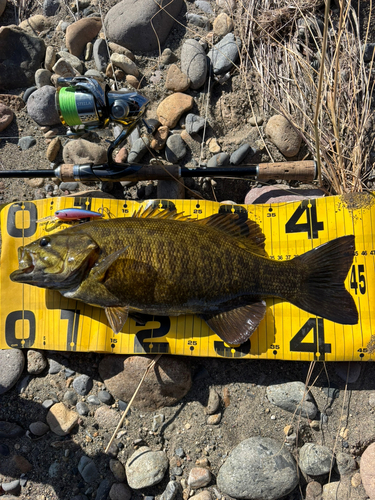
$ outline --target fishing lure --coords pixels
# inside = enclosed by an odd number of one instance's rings
[[[96,219],[103,218],[104,213],[96,212],[88,210],[76,208],[68,208],[64,209],[58,210],[53,214],[55,215],[48,216],[37,221],[39,223],[47,223],[51,221],[58,222],[62,222],[79,221],[85,219]]]

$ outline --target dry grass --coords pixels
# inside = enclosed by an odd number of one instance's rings
[[[367,32],[363,42],[360,38],[358,19],[350,1],[340,0],[340,9],[333,12],[326,8],[326,24],[321,14],[317,16],[316,9],[322,5],[322,1],[293,0],[289,2],[282,0],[249,0],[248,4],[243,4],[240,27],[244,52],[242,59],[241,70],[245,81],[248,72],[252,69],[258,74],[263,96],[263,109],[266,115],[277,113],[283,114],[301,134],[312,156],[319,160],[321,165],[321,183],[333,194],[361,191],[366,188],[366,180],[372,167],[369,154],[374,142],[370,135],[373,122],[372,97],[374,82],[371,75],[373,62],[363,63],[363,45],[367,39]]]

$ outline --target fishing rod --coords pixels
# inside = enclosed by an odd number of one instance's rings
[[[142,165],[130,163],[118,163],[113,160],[114,149],[120,146],[138,125],[142,121],[150,134],[156,131],[160,123],[156,120],[147,120],[143,118],[149,104],[149,100],[137,92],[124,89],[112,90],[106,84],[103,88],[94,78],[79,76],[71,78],[59,77],[56,95],[56,107],[62,124],[70,128],[67,135],[78,136],[90,131],[107,127],[111,122],[121,125],[124,130],[111,142],[107,152],[108,162],[99,165],[89,164],[80,165],[62,164],[55,169],[19,170],[0,171],[0,178],[48,178],[55,177],[65,182],[74,181],[128,181],[176,179],[192,177],[239,177],[262,181],[268,181],[274,179],[310,182],[316,179],[317,173],[316,162],[308,160],[296,162],[264,163],[256,165],[243,165],[236,167],[201,167],[190,169],[176,165]]]

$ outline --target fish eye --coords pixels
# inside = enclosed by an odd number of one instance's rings
[[[44,237],[40,239],[39,245],[42,247],[47,246],[50,242],[50,238],[48,237]]]

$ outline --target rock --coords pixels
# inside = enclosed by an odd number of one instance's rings
[[[195,0],[195,2],[194,3],[197,8],[208,14],[213,14],[213,11],[209,2],[205,0]]]
[[[163,423],[165,418],[163,414],[158,414],[153,417],[152,431],[155,432],[157,432],[161,427]]]
[[[44,0],[43,5],[43,14],[46,16],[52,16],[56,15],[60,7],[60,0]]]
[[[79,377],[75,378],[73,381],[73,387],[76,392],[82,396],[85,396],[91,391],[92,387],[92,378],[87,375],[79,375]],[[60,184],[60,188],[61,190],[61,186]]]
[[[45,56],[45,45],[42,39],[27,33],[19,27],[12,26],[4,26],[0,28],[0,58],[1,62],[0,81],[0,88],[8,89],[13,89],[23,87],[27,87],[34,84],[34,77],[36,70],[40,68]]]
[[[24,355],[20,349],[7,349],[5,350],[0,350],[0,364],[1,368],[0,373],[0,395],[5,393],[11,389],[15,385],[19,379],[22,373],[24,367],[25,361]],[[1,433],[1,425],[0,427],[0,435]]]
[[[374,468],[375,460],[375,442],[365,449],[362,455],[360,465],[360,473],[363,486],[367,494],[371,500],[375,500],[375,466]]]
[[[245,143],[240,146],[236,151],[231,154],[230,159],[230,164],[233,165],[239,165],[250,153],[255,154],[255,150],[253,150],[249,144]]]
[[[212,500],[212,496],[210,492],[211,491],[206,490],[190,497],[190,500]]]
[[[373,59],[375,51],[375,43],[366,43],[368,44],[364,44],[362,48],[363,52],[363,61],[366,63],[371,62],[372,58]]]
[[[115,162],[120,163],[125,163],[127,159],[128,155],[128,152],[126,148],[124,147],[122,147],[118,152],[115,157]]]
[[[51,464],[48,470],[48,476],[51,478],[56,478],[61,476],[62,470],[61,472],[62,466],[61,468],[61,463],[56,461]]]
[[[337,482],[333,482],[323,485],[322,500],[350,500],[349,492],[346,485],[338,480]]]
[[[205,412],[207,415],[211,415],[215,414],[218,410],[220,405],[220,399],[218,394],[214,387],[210,387],[209,392],[208,402],[206,408],[205,407]]]
[[[143,53],[158,49],[159,43],[162,45],[166,39],[183,5],[183,0],[174,0],[172,3],[166,0],[156,3],[152,0],[146,0],[139,2],[132,0],[122,0],[109,10],[104,21],[107,37],[113,41],[131,50],[135,50]],[[138,35],[142,33],[141,37]]]
[[[249,499],[261,499],[268,500],[281,498],[289,493],[295,488],[299,481],[296,464],[292,456],[283,444],[273,439],[256,436],[242,441],[230,454],[227,460],[221,467],[217,476],[217,485],[221,492],[236,498]]]
[[[191,386],[191,374],[190,369],[183,359],[171,356],[164,355],[158,361],[155,367],[149,372],[142,385],[134,401],[133,405],[137,408],[152,411],[165,406],[169,406],[174,404],[187,394]],[[126,401],[130,400],[145,370],[150,362],[154,358],[151,356],[113,356],[109,355],[104,357],[99,366],[99,373],[107,388],[114,397],[121,400]]]
[[[231,13],[236,7],[236,0],[216,0],[217,5],[222,8]]]
[[[210,22],[208,18],[204,16],[195,14],[193,13],[187,13],[186,16],[187,21],[195,26],[208,30],[210,25]]]
[[[307,389],[303,382],[296,381],[292,382],[271,385],[267,387],[267,397],[272,404],[292,413],[296,412],[304,417],[311,419],[314,419],[318,410],[311,394]]]
[[[185,156],[187,152],[184,141],[179,134],[173,134],[168,137],[166,142],[165,155],[167,161],[171,163],[177,163]]]
[[[191,134],[193,133],[197,133],[204,128],[205,124],[205,118],[199,116],[192,113],[188,113],[185,120],[185,125],[187,133]]]
[[[76,405],[78,400],[77,395],[74,391],[70,390],[66,391],[63,398],[64,402],[65,402],[71,406],[75,406]]]
[[[173,53],[171,49],[167,47],[168,48],[165,48],[161,55],[161,63],[165,65],[168,65],[177,61],[177,56]]]
[[[171,480],[173,481],[169,481],[166,488],[160,497],[160,500],[173,500],[178,494],[180,490],[179,484],[177,481]]]
[[[14,423],[4,421],[0,421],[0,438],[2,439],[6,438],[7,439],[13,439],[21,436],[25,433],[24,429],[20,426]],[[1,355],[2,357],[2,352],[0,349],[0,360],[3,361]],[[1,384],[0,386],[0,391],[1,389]]]
[[[54,374],[58,373],[64,368],[63,365],[62,365],[54,359],[50,359],[48,360],[49,364],[49,368],[48,373],[50,374]]]
[[[157,199],[185,199],[185,187],[183,179],[175,180],[170,180],[164,179],[166,180],[159,180],[157,186]]]
[[[45,69],[38,69],[35,74],[35,83],[37,87],[38,88],[42,87],[46,85],[51,85],[51,78],[52,74],[49,70]]]
[[[90,410],[88,406],[85,402],[81,402],[81,401],[76,404],[76,410],[78,414],[82,416],[86,416],[89,414]]]
[[[348,474],[356,470],[356,462],[354,458],[350,455],[346,453],[340,452],[339,451],[336,455],[336,462],[338,470],[341,476]]]
[[[13,112],[17,112],[21,110],[25,107],[25,103],[22,97],[16,96],[17,95],[5,94],[0,94],[0,103],[10,108]]]
[[[220,152],[221,150],[220,146],[218,143],[216,138],[211,138],[207,140],[207,144],[210,152],[216,154]]]
[[[195,467],[189,472],[188,484],[192,489],[205,487],[206,486],[210,483],[211,479],[211,473],[208,469],[201,467]]]
[[[168,459],[166,453],[163,451],[152,451],[148,446],[143,446],[133,453],[126,463],[126,475],[129,486],[134,489],[139,489],[153,486],[162,480],[168,467]]]
[[[190,84],[190,79],[180,70],[176,64],[172,64],[169,69],[167,75],[165,85],[166,89],[171,90],[175,92],[183,92],[189,88]]]
[[[37,90],[37,87],[35,86],[31,86],[33,87],[29,87],[24,93],[23,98],[24,103],[27,103],[27,101],[30,95]]]
[[[19,495],[21,490],[19,478],[10,482],[3,482],[1,485],[2,489],[5,493],[9,493],[10,495],[14,495],[18,496]]]
[[[126,478],[125,469],[123,465],[119,460],[111,459],[110,460],[109,464],[110,468],[110,469],[116,480],[116,481],[123,482],[127,479]]]
[[[148,146],[150,145],[148,137],[140,137],[139,139],[135,140],[132,146],[128,156],[128,161],[131,162],[139,162],[148,151]]]
[[[213,30],[216,35],[220,37],[223,37],[233,30],[233,22],[232,20],[227,14],[223,12],[218,15],[215,19],[213,23]]]
[[[201,44],[197,41],[193,39],[188,39],[183,45],[181,51],[181,71],[186,74],[190,81],[190,87],[195,90],[203,86],[206,80],[207,72],[207,57]]]
[[[220,423],[221,419],[221,415],[222,414],[218,413],[208,416],[208,417],[206,421],[207,425],[217,425]]]
[[[30,95],[27,101],[27,111],[30,117],[37,123],[42,126],[52,126],[60,123],[60,119],[55,104],[55,98],[56,90],[54,87],[46,85],[38,89]]]
[[[100,30],[102,26],[102,22],[100,17],[87,17],[79,20],[73,23],[67,27],[66,32],[66,46],[70,53],[78,57],[81,55],[87,43],[91,41],[96,37]]]
[[[13,455],[12,460],[13,465],[15,466],[17,470],[24,474],[31,471],[33,468],[32,464],[24,457],[21,455]],[[4,497],[2,497],[2,500],[4,500]]]
[[[306,488],[306,500],[321,500],[322,489],[322,485],[316,481],[309,482]]]
[[[334,464],[335,460],[331,451],[327,447],[323,446],[313,443],[307,443],[302,446],[299,452],[299,466],[302,471],[303,472],[311,476],[319,476],[328,473]]]
[[[37,35],[41,32],[49,28],[50,22],[45,16],[41,15],[35,15],[26,19],[19,24],[19,28],[27,31],[31,34]]]
[[[98,392],[98,397],[101,402],[108,405],[112,404],[113,400],[113,399],[110,393],[104,390]]]
[[[264,118],[260,116],[252,116],[248,119],[248,123],[252,126],[255,127],[256,125],[261,126],[263,123],[264,122]]]
[[[31,136],[24,136],[20,138],[17,144],[20,148],[22,150],[27,150],[36,145],[36,141],[35,137]]]
[[[27,370],[29,374],[36,375],[40,374],[47,366],[47,360],[42,352],[37,351],[33,350],[28,350],[27,355]]]
[[[61,146],[61,142],[59,137],[54,137],[51,141],[47,148],[46,155],[47,160],[51,162],[53,162],[56,158],[59,152]]]
[[[213,48],[209,51],[207,56],[210,61],[213,73],[216,75],[220,75],[225,73],[230,70],[235,62],[237,61],[241,47],[241,40],[235,37],[233,33],[228,33],[222,40],[215,44]]]
[[[131,75],[137,78],[139,75],[139,71],[135,63],[125,55],[121,54],[113,53],[110,58],[110,59],[114,66],[115,66],[121,69],[127,74]]]
[[[98,397],[95,395],[91,395],[87,398],[87,402],[94,405],[100,405],[100,401]]]
[[[109,58],[106,41],[102,38],[98,38],[93,45],[93,55],[95,64],[99,72],[100,71],[105,72],[109,59]]]
[[[110,483],[107,479],[103,479],[100,483],[95,496],[95,500],[108,500],[108,496],[111,488],[111,484]]]
[[[65,61],[69,62],[72,67],[73,68],[80,74],[82,74],[84,67],[82,61],[76,56],[66,51],[59,51],[58,54],[59,58],[64,60]]]
[[[65,403],[60,402],[53,405],[48,412],[46,419],[51,431],[60,436],[64,436],[70,433],[70,432],[77,423],[78,421],[78,414],[74,411],[68,409],[64,404]]]
[[[86,456],[82,456],[78,464],[78,470],[82,477],[86,483],[92,483],[98,480],[99,474],[99,473],[95,464],[93,460],[90,458]]]
[[[9,126],[13,119],[14,115],[13,111],[7,106],[2,103],[0,103],[0,133],[4,130]]]
[[[113,42],[109,42],[108,44],[111,51],[119,54],[123,54],[133,61],[135,60],[135,57],[133,53],[125,47]]]
[[[63,77],[72,77],[77,76],[77,72],[76,71],[68,60],[64,58],[60,58],[55,64],[52,69],[56,75]]]
[[[265,128],[265,132],[271,141],[285,157],[289,158],[297,155],[301,146],[302,140],[299,134],[285,117],[281,115],[274,115],[268,121]]]
[[[246,194],[244,204],[254,204],[265,203],[269,204],[276,203],[284,203],[292,201],[297,201],[305,199],[312,199],[324,196],[324,192],[319,189],[299,189],[285,188],[280,185],[276,186],[265,186],[261,188],[254,188]]]
[[[207,168],[213,168],[228,165],[230,159],[229,154],[223,152],[215,155],[208,160],[207,164]]]
[[[110,491],[109,492],[109,498],[112,500],[130,500],[132,496],[132,493],[128,486],[122,483],[114,483],[111,487]]]
[[[137,90],[138,88],[139,90],[140,83],[138,79],[132,75],[126,75],[126,82],[130,85]]]
[[[38,421],[39,422],[34,422],[30,424],[29,429],[35,436],[42,436],[46,434],[50,429],[48,425],[46,423]]]
[[[344,381],[348,383],[354,383],[358,380],[361,370],[361,362],[336,362],[334,365],[336,374]]]
[[[167,140],[169,133],[169,128],[165,126],[160,126],[156,131],[151,141],[150,146],[153,149],[158,151],[163,149]]]
[[[356,472],[352,477],[351,480],[351,484],[353,487],[354,488],[358,488],[362,483],[360,472]]]
[[[101,428],[106,429],[111,428],[115,428],[118,424],[121,418],[120,413],[113,409],[111,409],[105,406],[102,406],[97,409],[94,416],[97,422]]]
[[[189,110],[193,107],[193,99],[192,97],[182,93],[176,93],[169,96],[160,103],[157,109],[157,115],[160,122],[164,125],[170,128],[174,128],[177,124],[182,114]]]
[[[96,164],[101,164],[107,162],[107,149],[102,145],[94,143],[84,139],[77,139],[69,141],[64,147],[63,150],[63,157],[64,163],[83,164],[91,163]]]

